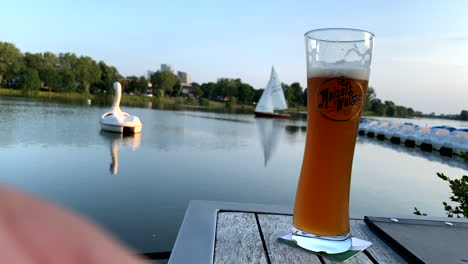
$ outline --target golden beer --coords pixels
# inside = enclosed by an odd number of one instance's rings
[[[349,202],[351,171],[356,138],[362,109],[362,101],[365,96],[368,80],[349,79],[345,77],[314,77],[308,79],[308,115],[306,144],[302,168],[297,191],[294,211],[293,226],[301,231],[322,236],[336,236],[349,234]]]

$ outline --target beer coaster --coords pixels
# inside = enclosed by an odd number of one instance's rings
[[[325,257],[329,259],[334,261],[343,262],[357,255],[372,245],[372,243],[368,241],[353,237],[352,238],[352,245],[349,251],[337,254],[330,254],[319,252],[315,252],[304,249],[296,245],[292,240],[292,235],[291,233],[277,239],[279,243],[280,242],[288,245],[294,247],[299,248],[320,256]]]

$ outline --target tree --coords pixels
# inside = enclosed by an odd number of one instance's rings
[[[61,79],[58,70],[55,68],[50,67],[46,67],[46,68],[42,70],[42,75],[41,79],[44,83],[44,85],[48,87],[50,92],[51,90],[55,91],[59,90],[61,82]]]
[[[79,82],[80,88],[83,93],[88,94],[90,90],[90,85],[95,82],[99,80],[101,76],[101,72],[99,67],[95,61],[91,58],[86,56],[81,56],[76,62],[76,66],[75,64],[73,68],[76,70],[74,71],[77,81]]]
[[[24,55],[23,59],[24,61],[24,66],[38,70],[39,70],[43,67],[42,54],[40,53],[32,53],[26,52]]]
[[[297,82],[293,82],[290,87],[291,91],[290,93],[292,96],[291,100],[292,98],[293,105],[304,105],[303,98],[303,90],[299,83]]]
[[[204,93],[201,87],[198,83],[194,82],[191,84],[193,88],[193,92],[194,96],[199,97],[201,97],[203,94]]]
[[[203,92],[203,97],[210,98],[211,98],[215,95],[214,94],[216,88],[216,84],[212,82],[208,82],[210,83],[203,83],[200,87]]]
[[[75,74],[76,66],[78,62],[79,59],[78,58],[75,54],[71,53],[60,53],[58,57],[58,60],[60,67],[61,70],[68,70],[73,71],[74,75]]]
[[[131,76],[127,77],[125,82],[123,82],[123,91],[128,93],[132,93],[145,94],[148,89],[148,83],[147,79],[143,76],[139,77],[134,76]]]
[[[3,78],[11,81],[15,77],[20,73],[23,67],[23,59],[21,55],[20,50],[13,44],[5,42],[0,42],[0,85],[2,82]]]
[[[182,84],[180,80],[181,79],[177,79],[175,84],[174,85],[172,89],[172,95],[174,96],[178,96],[182,94],[183,88]]]
[[[244,104],[252,104],[254,96],[253,86],[252,88],[250,85],[243,83],[241,83],[239,87],[238,94],[238,101]]]
[[[462,110],[459,117],[461,121],[462,120],[468,120],[468,111],[466,110]]]
[[[19,88],[20,88],[25,92],[34,92],[39,90],[40,88],[40,80],[38,72],[36,69],[28,68],[26,68],[22,73],[20,76],[18,83]]]
[[[227,88],[229,84],[229,79],[227,78],[219,78],[216,83],[216,87],[214,93],[215,96],[220,96],[222,97],[227,96]]]
[[[113,83],[122,79],[122,77],[118,72],[116,68],[112,66],[109,66],[102,61],[101,60],[98,64],[101,73],[100,80],[99,80],[92,84],[91,89],[92,92],[99,90],[102,91],[106,91],[106,93],[110,93],[111,94],[113,90]]]
[[[459,179],[452,179],[442,173],[437,173],[437,176],[444,181],[448,182],[450,188],[452,192],[452,196],[449,197],[452,202],[457,203],[457,205],[453,207],[446,202],[442,203],[448,217],[468,218],[468,176],[464,175]],[[414,208],[415,210],[413,213],[417,215],[427,215],[422,213],[416,208]]]
[[[407,107],[400,106],[396,106],[396,112],[398,117],[406,117],[408,116],[408,112],[406,108]]]
[[[374,88],[370,86],[369,86],[367,90],[366,99],[364,103],[364,110],[367,111],[371,111],[372,105],[372,101],[376,99],[376,93]]]
[[[396,107],[393,105],[389,106],[386,106],[385,113],[386,116],[390,117],[394,117],[396,113]]]
[[[172,94],[173,89],[177,82],[178,80],[180,83],[178,76],[174,75],[172,72],[168,71],[160,72],[162,71],[158,71],[151,75],[150,80],[153,85],[153,90],[156,95],[158,90],[164,95],[167,94]]]
[[[264,89],[256,89],[258,90],[254,90],[254,96],[253,100],[255,103],[259,103],[258,102],[260,99],[263,93]]]
[[[374,99],[371,104],[372,104],[371,109],[372,113],[373,112],[378,116],[383,116],[385,112],[385,106],[381,101],[380,99]]]
[[[307,106],[308,100],[308,89],[306,88],[303,93],[303,98],[304,106]]]
[[[76,91],[77,85],[78,85],[76,80],[75,76],[71,70],[62,70],[60,76],[61,76],[60,81],[60,89],[58,90],[65,92],[72,92]]]

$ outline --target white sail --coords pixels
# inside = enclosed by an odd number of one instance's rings
[[[280,110],[287,109],[287,105],[281,85],[281,83],[275,70],[273,66],[272,68],[271,77],[259,101],[255,110],[256,112],[273,113],[274,110]]]
[[[260,99],[259,102],[258,102],[255,110],[256,112],[273,113],[274,108],[273,107],[273,103],[272,99],[270,85],[270,81],[264,90]]]
[[[272,99],[273,104],[273,108],[276,110],[282,110],[287,109],[287,106],[283,90],[281,86],[281,83],[275,70],[273,66],[272,69],[270,81],[270,91]]]

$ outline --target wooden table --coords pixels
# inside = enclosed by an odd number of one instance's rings
[[[268,205],[235,203],[208,201],[191,201],[188,208],[169,261],[170,264],[187,263],[311,263],[321,264],[333,262],[300,249],[291,247],[277,242],[277,238],[291,232],[292,214],[291,208],[285,207]],[[407,262],[388,246],[369,229],[362,219],[351,220],[351,233],[357,237],[371,241],[373,244],[369,249],[346,262],[347,263],[406,263]]]

